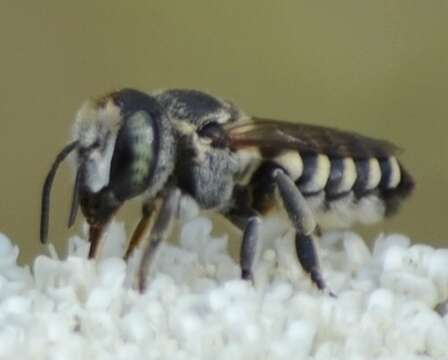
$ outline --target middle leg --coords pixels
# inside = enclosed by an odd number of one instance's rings
[[[254,283],[253,268],[255,261],[259,241],[261,220],[257,212],[250,207],[250,201],[246,190],[242,189],[235,189],[234,197],[237,199],[236,204],[224,214],[228,220],[232,222],[238,228],[243,231],[243,235],[240,248],[240,255],[241,279],[248,280]]]
[[[136,247],[138,247],[147,236],[153,227],[155,218],[160,208],[160,199],[156,199],[154,203],[148,204],[144,204],[142,207],[142,216],[130,239],[127,249],[125,253],[124,258],[127,262]]]

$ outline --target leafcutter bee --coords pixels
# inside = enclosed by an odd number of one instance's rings
[[[139,287],[144,288],[144,271],[161,242],[169,235],[171,224],[176,216],[181,196],[190,196],[203,209],[215,209],[243,231],[240,260],[242,279],[254,280],[252,271],[261,218],[277,210],[285,211],[295,231],[295,247],[299,262],[319,289],[327,289],[320,270],[314,242],[321,227],[348,226],[355,222],[372,223],[396,212],[400,202],[411,193],[415,183],[396,158],[397,148],[391,143],[340,130],[310,125],[250,117],[231,102],[194,90],[171,90],[147,93],[132,89],[123,89],[84,103],[75,118],[73,141],[58,154],[43,187],[40,238],[44,244],[47,240],[50,190],[58,166],[69,153],[74,153],[76,160],[76,171],[69,222],[69,226],[73,225],[79,205],[89,226],[90,258],[96,257],[99,242],[107,225],[124,202],[139,197],[142,201],[142,216],[131,237],[125,257],[129,257],[133,251],[144,239],[148,239],[142,260]]]

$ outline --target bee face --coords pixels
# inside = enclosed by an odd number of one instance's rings
[[[104,143],[109,135],[116,135],[122,122],[122,117],[121,108],[117,105],[112,97],[108,96],[103,99],[103,101],[97,101],[89,100],[84,103],[79,110],[76,116],[73,131],[73,136],[75,139],[79,139],[79,150],[83,149],[84,151],[92,147],[104,148]]]
[[[122,115],[121,110],[118,105],[114,103],[113,99],[109,97],[105,102],[99,103],[90,100],[83,104],[76,117],[73,132],[73,138],[79,143],[76,153],[76,165],[85,167],[84,172],[84,186],[91,192],[96,192],[106,186],[109,180],[110,166],[117,134],[122,122]]]

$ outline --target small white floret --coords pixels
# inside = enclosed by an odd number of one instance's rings
[[[218,360],[257,359],[316,359],[320,360],[371,359],[448,359],[448,316],[446,312],[448,293],[448,249],[437,250],[425,245],[411,245],[410,239],[398,234],[381,236],[374,242],[373,251],[357,234],[345,232],[325,234],[317,244],[323,276],[336,298],[316,289],[298,263],[293,233],[280,229],[279,222],[272,221],[263,224],[264,247],[254,268],[255,285],[241,280],[238,262],[229,255],[227,236],[212,236],[212,222],[208,219],[194,217],[181,227],[179,244],[163,244],[152,273],[148,275],[146,293],[140,294],[133,286],[132,278],[138,263],[127,264],[120,258],[127,240],[123,225],[113,223],[108,229],[101,257],[95,261],[86,259],[88,244],[81,236],[70,239],[68,258],[38,256],[33,263],[32,272],[17,265],[17,249],[5,236],[0,237],[0,359],[76,359],[80,358],[111,359],[214,359]]]

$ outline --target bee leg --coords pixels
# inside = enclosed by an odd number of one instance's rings
[[[90,246],[88,256],[89,259],[95,258],[97,253],[98,247],[104,231],[106,224],[91,224],[89,228],[89,238]]]
[[[129,244],[125,253],[124,258],[127,261],[133,252],[136,247],[142,242],[150,231],[154,224],[155,216],[157,212],[156,209],[157,206],[153,203],[149,204],[143,204],[142,209],[142,216],[140,220],[131,237]]]
[[[240,251],[240,257],[241,275],[242,279],[250,281],[254,284],[253,267],[257,251],[257,245],[259,237],[260,222],[260,218],[257,216],[251,216],[247,222],[243,235]]]
[[[104,221],[92,222],[89,225],[89,240],[90,246],[88,256],[89,260],[90,259],[96,258],[98,251],[99,246],[105,231],[112,220],[117,209]]]
[[[313,236],[318,229],[314,216],[305,199],[297,187],[288,175],[282,170],[279,169],[274,171],[273,176],[281,197],[285,209],[290,219],[296,230],[295,245],[298,258],[301,265],[305,271],[309,274],[311,279],[320,290],[328,289],[322,277],[319,265],[318,257],[314,243]]]
[[[75,207],[77,207],[77,203],[78,201],[84,215],[89,226],[89,239],[90,247],[88,257],[90,259],[95,258],[97,254],[99,246],[105,231],[117,212],[123,204],[123,201],[118,200],[110,190],[105,187],[103,190],[93,193],[86,191],[80,191],[79,199],[75,199]]]
[[[240,250],[240,259],[241,275],[242,279],[251,281],[254,284],[253,267],[255,260],[259,238],[260,225],[261,221],[258,212],[251,207],[251,198],[246,188],[242,187],[236,186],[234,192],[235,204],[228,211],[224,213],[224,216],[237,227],[243,231],[243,235]]]
[[[101,222],[93,223],[89,225],[89,237],[88,242],[89,240],[90,246],[88,256],[89,259],[93,259],[96,258],[98,251],[100,243],[105,232],[105,231],[112,220],[114,216],[111,216],[111,218],[105,222]]]
[[[144,292],[146,285],[146,275],[160,245],[169,235],[173,222],[177,212],[180,198],[180,192],[177,188],[168,192],[167,196],[162,201],[161,207],[156,219],[150,236],[148,245],[144,250],[138,274],[138,284],[140,292]]]
[[[303,235],[299,233],[296,233],[295,243],[296,247],[296,252],[302,267],[309,275],[311,279],[316,285],[320,290],[327,290],[331,296],[335,295],[330,291],[328,289],[322,277],[321,271],[319,266],[317,253],[315,248],[314,239],[313,235]]]

